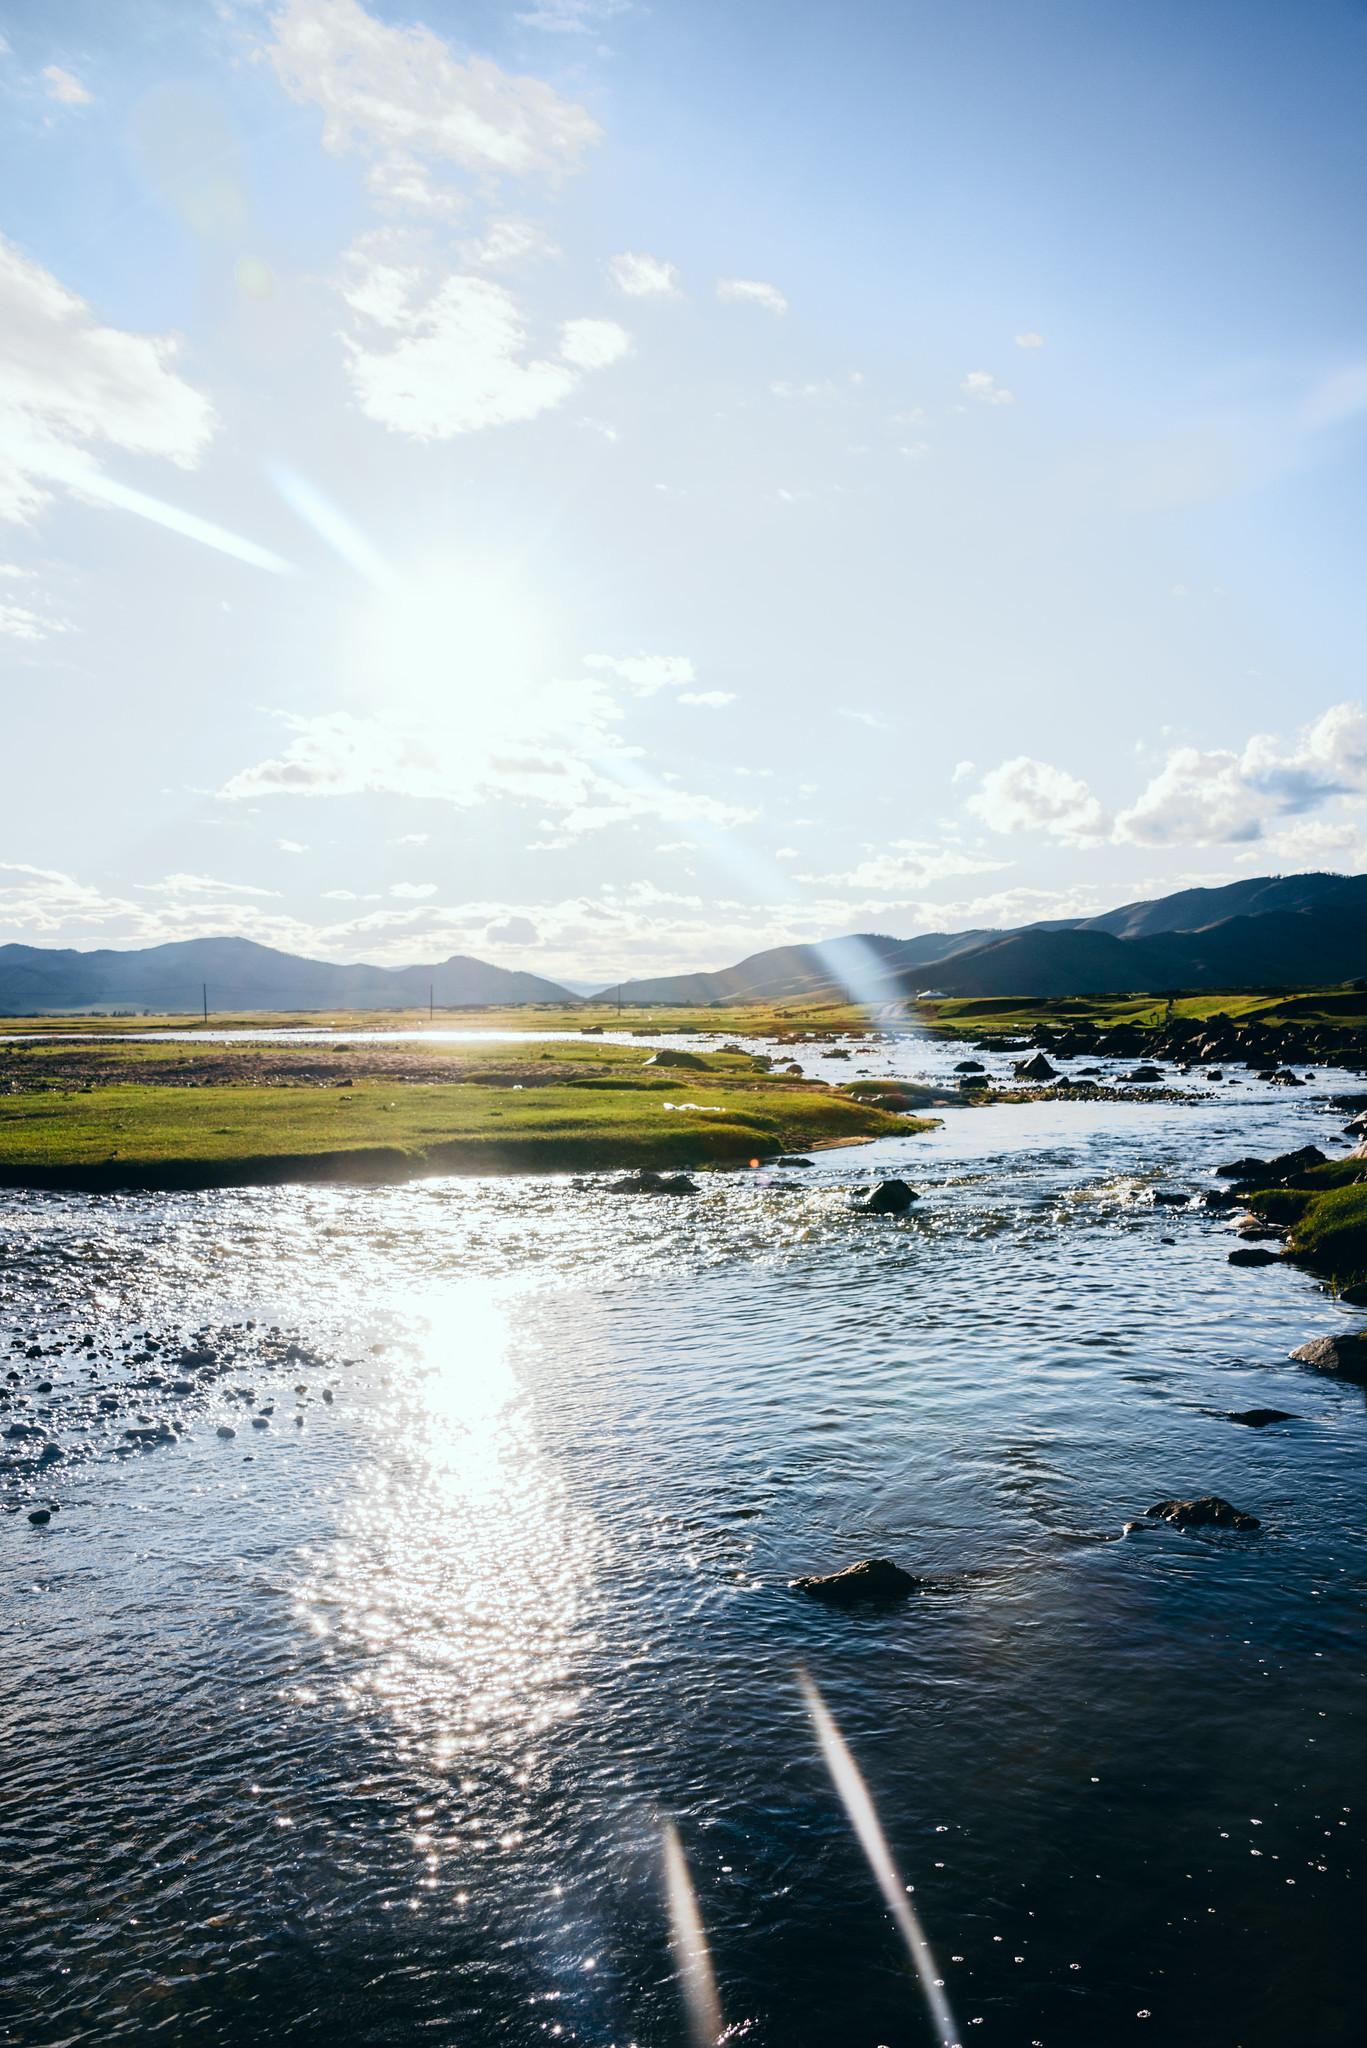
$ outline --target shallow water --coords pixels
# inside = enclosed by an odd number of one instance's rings
[[[661,1830],[673,1820],[691,1869],[731,2038],[771,2047],[921,2048],[935,2038],[910,1966],[816,1748],[796,1678],[811,1670],[865,1774],[967,2043],[1315,2048],[1362,2039],[1367,2013],[1356,1953],[1364,1739],[1364,1396],[1288,1363],[1291,1345],[1354,1320],[1301,1274],[1230,1269],[1225,1217],[1153,1205],[1154,1187],[1200,1190],[1221,1157],[1334,1137],[1318,1087],[1291,1096],[1247,1084],[1191,1104],[1037,1104],[948,1113],[943,1129],[757,1174],[708,1176],[696,1201],[627,1201],[552,1180],[436,1181],[382,1190],[271,1189],[174,1197],[0,1197],[0,1340],[20,1338],[14,1406],[64,1447],[50,1467],[6,1442],[0,1812],[0,2039],[15,2043],[543,2043],[680,2048],[689,2035],[664,1912]],[[886,1553],[932,1585],[891,1610],[833,1614],[788,1589],[794,1574]],[[1155,1499],[1215,1490],[1263,1518],[1256,1536],[1124,1530]],[[239,1365],[183,1395],[139,1333],[175,1329]],[[850,1189],[899,1171],[924,1193],[907,1220],[852,1216]],[[949,1054],[904,1041],[809,1071],[945,1071]],[[1291,1409],[1297,1420],[1258,1432],[1222,1418],[1252,1405]],[[179,1438],[143,1448],[123,1435],[144,1414]],[[112,1354],[92,1369],[65,1349],[90,1330]],[[41,1530],[22,1511],[42,1499],[59,1509]]]

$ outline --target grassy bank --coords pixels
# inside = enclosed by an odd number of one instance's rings
[[[646,1048],[584,1044],[466,1049],[434,1072],[431,1047],[383,1051],[384,1068],[373,1072],[363,1050],[176,1047],[174,1073],[165,1071],[169,1048],[100,1047],[106,1070],[92,1080],[86,1071],[87,1049],[54,1047],[22,1056],[29,1064],[13,1092],[0,1096],[0,1185],[54,1188],[195,1187],[307,1180],[388,1182],[430,1174],[735,1164],[927,1127],[818,1084],[763,1073],[744,1055],[709,1055],[701,1069],[654,1068]]]
[[[1073,1026],[1108,1031],[1123,1025],[1141,1031],[1158,1031],[1174,1019],[1207,1020],[1224,1016],[1239,1024],[1254,1020],[1270,1026],[1327,1027],[1367,1032],[1367,992],[1334,988],[1293,993],[1207,993],[1177,997],[1170,1006],[1164,998],[1151,995],[1042,998],[1038,997],[946,998],[920,1005],[922,1021],[938,1034],[978,1040],[994,1036],[1029,1037],[1042,1026],[1061,1031]]]
[[[525,1005],[503,1008],[474,1006],[416,1010],[211,1013],[206,1022],[200,1013],[129,1015],[97,1014],[0,1017],[0,1033],[80,1034],[93,1031],[123,1035],[155,1030],[223,1032],[229,1030],[312,1031],[572,1031],[596,1030],[657,1035],[678,1031],[743,1036],[770,1036],[805,1032],[860,1031],[878,1023],[862,1006],[847,1002],[793,1002],[789,1004],[758,1003],[716,1007],[702,1005],[662,1007],[590,1003],[571,1005]]]
[[[1288,1250],[1295,1259],[1343,1286],[1367,1280],[1367,1159],[1349,1157],[1313,1167],[1296,1177],[1295,1185],[1251,1192],[1247,1205],[1266,1221],[1291,1225]]]

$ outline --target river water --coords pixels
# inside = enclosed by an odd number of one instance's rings
[[[1367,2036],[1359,1942],[1364,1774],[1364,1395],[1290,1364],[1291,1345],[1358,1320],[1296,1272],[1230,1268],[1228,1217],[1155,1204],[1154,1189],[1199,1192],[1222,1157],[1337,1140],[1332,1080],[1297,1091],[1211,1085],[1198,1102],[1048,1103],[948,1111],[941,1129],[756,1173],[707,1176],[696,1200],[625,1199],[556,1179],[436,1180],[396,1188],[255,1190],[166,1197],[0,1196],[0,1344],[11,1349],[10,1407],[63,1451],[39,1470],[27,1442],[4,1441],[0,1647],[0,2040],[17,2044],[532,2044],[680,2048],[690,2039],[661,1877],[662,1829],[676,1824],[710,1946],[727,2039],[773,2048],[925,2048],[937,2038],[904,1948],[816,1748],[797,1673],[812,1673],[864,1774],[966,2044],[1012,2048],[1325,2048]],[[831,1612],[787,1583],[874,1553],[927,1577],[929,1589],[890,1609]],[[1263,1519],[1257,1535],[1125,1529],[1156,1499],[1215,1491]],[[808,1070],[943,1073],[953,1055],[910,1039]],[[851,1214],[851,1189],[897,1172],[923,1192],[906,1219]],[[181,1348],[233,1366],[177,1393]],[[1224,1418],[1259,1405],[1296,1419],[1259,1431]],[[166,1423],[175,1438],[143,1445],[123,1432]]]

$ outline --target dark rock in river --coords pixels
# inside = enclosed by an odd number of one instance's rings
[[[1294,1349],[1290,1354],[1291,1358],[1325,1373],[1367,1385],[1367,1333],[1353,1333],[1316,1338]]]
[[[698,1193],[697,1184],[684,1174],[663,1175],[648,1169],[609,1184],[607,1192],[622,1194],[692,1195]]]
[[[1228,1255],[1228,1261],[1231,1265],[1243,1267],[1257,1267],[1279,1262],[1279,1255],[1259,1246],[1245,1246],[1231,1251]]]
[[[1232,1422],[1260,1429],[1275,1423],[1298,1418],[1285,1411],[1280,1411],[1273,1408],[1256,1408],[1246,1411],[1225,1411],[1225,1418]]]
[[[1367,1305],[1367,1282],[1360,1282],[1343,1288],[1338,1291],[1338,1300],[1348,1305],[1358,1307]]]
[[[1160,1069],[1151,1065],[1143,1065],[1134,1069],[1124,1077],[1128,1083],[1152,1083],[1161,1081],[1163,1077]]]
[[[1258,1518],[1236,1509],[1220,1496],[1207,1496],[1191,1500],[1171,1500],[1158,1503],[1146,1510],[1147,1516],[1164,1520],[1180,1529],[1214,1526],[1244,1531],[1256,1530],[1261,1526]]]
[[[792,1581],[794,1587],[829,1603],[842,1606],[900,1598],[917,1589],[921,1582],[886,1558],[864,1559],[833,1574],[806,1576]]]
[[[695,1054],[680,1049],[662,1048],[645,1062],[646,1067],[655,1067],[678,1068],[707,1072],[708,1068],[706,1060]]]
[[[986,1071],[983,1063],[975,1060],[962,1060],[955,1065],[954,1072],[961,1074],[980,1074]]]
[[[861,1213],[878,1214],[893,1214],[905,1212],[919,1198],[919,1192],[900,1179],[890,1179],[879,1183],[859,1206]]]
[[[30,1511],[27,1518],[30,1523],[35,1526],[45,1526],[51,1521],[51,1510],[39,1507]]]
[[[1190,1203],[1192,1198],[1188,1192],[1159,1188],[1154,1191],[1153,1199],[1156,1204],[1171,1207],[1186,1206]]]
[[[1013,1072],[1017,1077],[1043,1081],[1057,1078],[1057,1070],[1042,1052],[1038,1052],[1030,1060],[1014,1063]]]

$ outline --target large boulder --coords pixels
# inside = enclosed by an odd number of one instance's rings
[[[1057,1070],[1042,1052],[1037,1052],[1028,1060],[1015,1063],[1013,1071],[1018,1078],[1045,1081],[1057,1078]]]
[[[1146,1510],[1148,1516],[1166,1521],[1177,1528],[1221,1527],[1242,1531],[1253,1531],[1260,1527],[1260,1519],[1235,1508],[1220,1496],[1207,1496],[1188,1500],[1170,1500],[1157,1503]]]
[[[1279,1262],[1280,1255],[1258,1245],[1242,1246],[1228,1253],[1228,1261],[1232,1266],[1247,1267],[1259,1267]]]
[[[662,1048],[644,1063],[648,1067],[678,1068],[699,1071],[708,1071],[708,1065],[705,1059],[693,1053],[673,1048]]]
[[[873,1558],[860,1561],[834,1573],[801,1577],[791,1582],[796,1589],[834,1605],[845,1606],[901,1598],[918,1589],[922,1582],[886,1558]]]
[[[879,1214],[896,1214],[905,1212],[915,1202],[920,1199],[919,1192],[900,1179],[890,1179],[881,1182],[873,1189],[866,1199],[858,1205],[862,1213]]]
[[[1367,1385],[1367,1333],[1357,1332],[1315,1338],[1291,1351],[1291,1358],[1330,1375]]]

